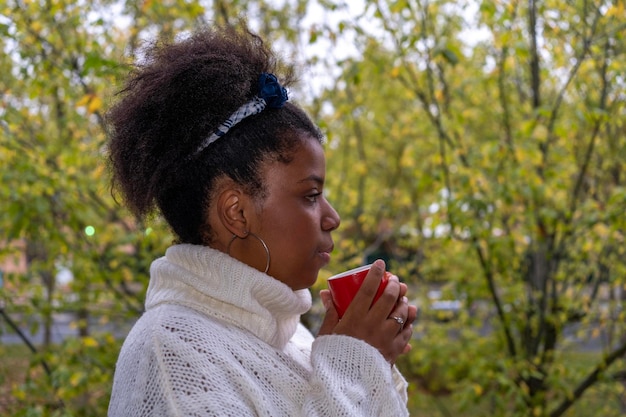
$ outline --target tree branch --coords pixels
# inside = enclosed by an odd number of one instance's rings
[[[604,358],[602,362],[596,366],[594,370],[574,389],[573,393],[563,400],[561,404],[556,407],[549,415],[549,417],[559,417],[565,413],[584,393],[589,388],[597,382],[600,376],[612,363],[626,355],[626,341],[620,346],[618,347]]]
[[[4,307],[0,306],[0,314],[12,329],[33,354],[37,354],[38,352],[36,348],[30,340],[19,327],[11,318],[5,310]],[[46,374],[51,377],[52,373],[50,367],[44,359],[41,359],[40,362]]]
[[[534,109],[539,109],[541,105],[540,84],[540,66],[537,41],[537,23],[536,19],[537,15],[536,2],[535,0],[528,0],[529,18],[530,56],[531,82],[531,87],[532,105]]]
[[[513,336],[510,329],[502,303],[498,295],[495,283],[495,278],[483,251],[477,238],[473,235],[472,239],[473,245],[478,256],[480,264],[486,279],[490,293],[496,307],[496,311],[499,319],[503,325],[503,329],[510,357],[515,357],[517,353]]]
[[[582,39],[583,47],[576,58],[576,61],[568,73],[566,80],[559,91],[551,110],[547,126],[548,136],[545,142],[540,145],[542,152],[543,162],[544,167],[547,163],[547,158],[551,144],[555,141],[554,129],[556,122],[566,91],[576,75],[589,52],[592,42],[593,37],[596,32],[598,22],[601,15],[600,11],[597,10],[592,24],[591,31],[587,36]]]

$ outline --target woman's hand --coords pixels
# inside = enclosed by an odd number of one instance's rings
[[[408,304],[406,284],[400,283],[395,275],[391,276],[383,293],[374,305],[371,305],[385,270],[384,260],[377,260],[372,266],[362,285],[340,321],[328,290],[321,290],[320,295],[326,309],[326,315],[320,328],[319,335],[338,334],[354,337],[364,341],[379,350],[389,363],[394,364],[398,356],[408,352],[411,348],[410,341],[413,330],[413,323],[417,315],[417,310],[416,306]]]

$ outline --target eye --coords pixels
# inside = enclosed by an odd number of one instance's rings
[[[319,196],[321,196],[322,192],[316,192],[305,196],[305,198],[310,201],[308,202],[314,203],[316,202]]]

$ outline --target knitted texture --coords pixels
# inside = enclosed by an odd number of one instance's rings
[[[145,312],[129,333],[118,359],[108,417],[169,416],[326,416],[330,417],[387,416],[406,416],[406,382],[376,349],[361,341],[347,336],[331,335],[314,338],[299,322],[299,316],[311,307],[311,299],[309,290],[293,291],[282,283],[220,252],[202,246],[178,245],[168,249],[166,256],[153,262]]]

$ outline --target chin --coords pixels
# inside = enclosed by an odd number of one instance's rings
[[[294,288],[294,290],[308,289],[310,288],[316,283],[317,279],[318,273],[317,273],[305,279],[299,280],[299,282],[295,283]]]

